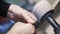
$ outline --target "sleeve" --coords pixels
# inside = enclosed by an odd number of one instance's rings
[[[5,2],[0,2],[0,16],[2,16],[6,17],[8,9],[9,9],[10,4],[9,4]]]

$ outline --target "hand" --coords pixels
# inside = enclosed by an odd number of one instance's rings
[[[19,18],[21,18],[28,23],[35,23],[37,20],[35,16],[26,10],[17,5],[12,4],[9,8],[8,15],[9,17],[17,21],[18,21],[22,20]]]
[[[7,31],[7,34],[33,34],[35,30],[35,27],[32,25],[28,23],[27,25],[27,23],[17,22],[11,29],[8,33]]]

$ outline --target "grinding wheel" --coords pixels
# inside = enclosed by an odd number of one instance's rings
[[[41,20],[45,18],[54,29],[55,34],[60,34],[60,25],[54,20],[52,16],[54,12],[54,11],[53,7],[49,4],[47,0],[43,0],[45,1],[41,1],[36,4],[33,8],[33,9],[32,13],[36,16],[39,22],[40,23],[35,24],[36,28],[39,28],[40,26],[40,24]]]
[[[43,0],[45,1],[41,1],[37,3],[36,4],[33,8],[33,9],[32,13],[36,16],[39,21],[41,21],[42,17],[47,13],[51,11],[50,10],[54,9],[53,8],[49,3],[47,0]]]
[[[53,13],[52,9],[53,11],[53,8],[49,3],[47,0],[42,1],[44,0],[39,1],[41,2],[36,3],[36,4],[33,8],[32,14],[33,13],[37,18],[37,22],[34,24],[37,30],[42,24],[41,21],[45,20],[46,19],[44,18],[49,14],[53,15],[50,13]],[[45,16],[45,15],[46,15],[46,16]]]

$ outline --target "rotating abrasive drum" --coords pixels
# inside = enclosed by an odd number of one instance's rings
[[[44,0],[39,2],[33,7],[33,9],[32,13],[36,16],[39,22],[39,24],[42,18],[46,13],[51,12],[49,11],[54,9],[52,7],[47,0]]]

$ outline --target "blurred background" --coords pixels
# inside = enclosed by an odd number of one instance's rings
[[[32,1],[36,3],[42,0],[5,0],[6,2],[16,4],[20,5],[23,1],[30,1],[28,2]],[[47,0],[52,6],[53,4],[55,8],[56,5],[60,0]]]
[[[16,4],[27,10],[31,11],[33,6],[37,3],[38,2],[42,0],[5,0],[6,2]],[[44,20],[42,25],[39,26],[41,27],[37,30],[36,34],[54,34],[54,31],[52,30],[54,30],[50,24],[46,21],[45,22]],[[55,12],[53,16],[56,21],[60,24],[60,1],[59,3],[60,0],[47,0],[53,7],[55,10]],[[30,6],[31,4],[32,6]],[[24,5],[24,6],[23,7],[23,5]]]

